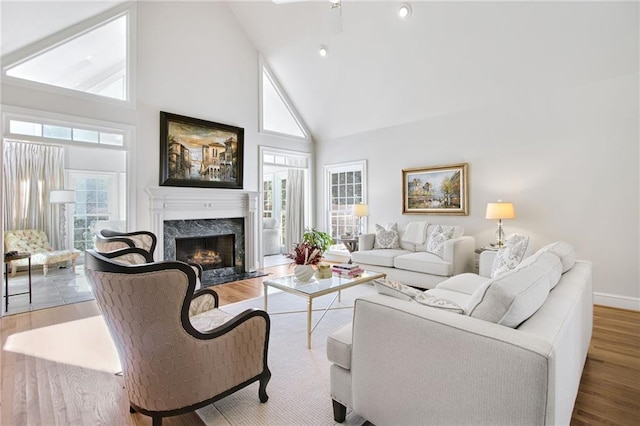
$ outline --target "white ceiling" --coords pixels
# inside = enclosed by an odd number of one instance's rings
[[[229,7],[286,91],[317,141],[467,110],[517,97],[567,89],[578,85],[638,72],[638,2],[411,2],[413,13],[408,20],[399,20],[396,16],[398,1],[343,1],[343,33],[334,36],[330,29],[328,0],[278,4],[268,1],[231,1]],[[104,11],[120,1],[46,2],[1,1],[2,27],[1,53],[6,54],[81,20]],[[317,54],[320,44],[328,47],[329,55],[323,59]]]

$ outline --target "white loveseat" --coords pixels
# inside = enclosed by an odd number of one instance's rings
[[[590,262],[577,261],[565,242],[545,247],[523,261],[516,269],[492,279],[474,274],[463,274],[442,282],[436,289],[427,292],[456,301],[466,312],[461,314],[382,294],[372,294],[356,300],[353,323],[332,334],[328,340],[327,353],[330,361],[331,393],[336,421],[343,422],[347,407],[376,425],[467,424],[516,425],[569,425],[592,332],[592,268]],[[492,253],[487,253],[480,262],[492,262]]]
[[[427,289],[435,287],[439,283],[454,275],[473,271],[475,264],[475,238],[463,235],[464,229],[460,226],[453,226],[453,234],[451,239],[445,241],[442,257],[427,252],[427,241],[432,232],[437,228],[438,224],[427,224],[423,238],[407,235],[406,229],[400,232],[399,243],[400,247],[396,249],[374,249],[376,234],[364,234],[359,237],[359,249],[351,254],[353,262],[359,264],[364,269],[386,273],[388,278],[414,286]],[[416,232],[422,232],[419,227],[415,227]]]

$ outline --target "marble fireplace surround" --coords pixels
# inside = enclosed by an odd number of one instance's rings
[[[157,260],[164,260],[164,221],[181,220],[217,219],[244,218],[244,230],[245,272],[252,272],[259,268],[258,247],[258,227],[257,214],[258,192],[241,190],[206,188],[172,187],[152,187],[145,190],[149,197],[150,202],[151,228],[158,238],[155,256]]]

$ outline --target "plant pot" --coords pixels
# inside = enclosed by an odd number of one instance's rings
[[[305,282],[310,280],[313,276],[315,271],[312,265],[296,265],[294,268],[294,274],[296,278],[300,281]]]

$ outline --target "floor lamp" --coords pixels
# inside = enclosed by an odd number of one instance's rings
[[[61,249],[67,249],[66,226],[66,204],[75,203],[76,201],[76,192],[73,190],[52,190],[50,193],[49,200],[50,204],[60,204],[60,231],[62,238],[62,245]]]
[[[486,219],[498,220],[498,228],[496,233],[497,241],[497,246],[501,248],[504,244],[504,232],[502,226],[502,219],[511,219],[515,218],[515,212],[513,204],[509,202],[503,202],[499,199],[497,203],[488,203],[486,211]]]

